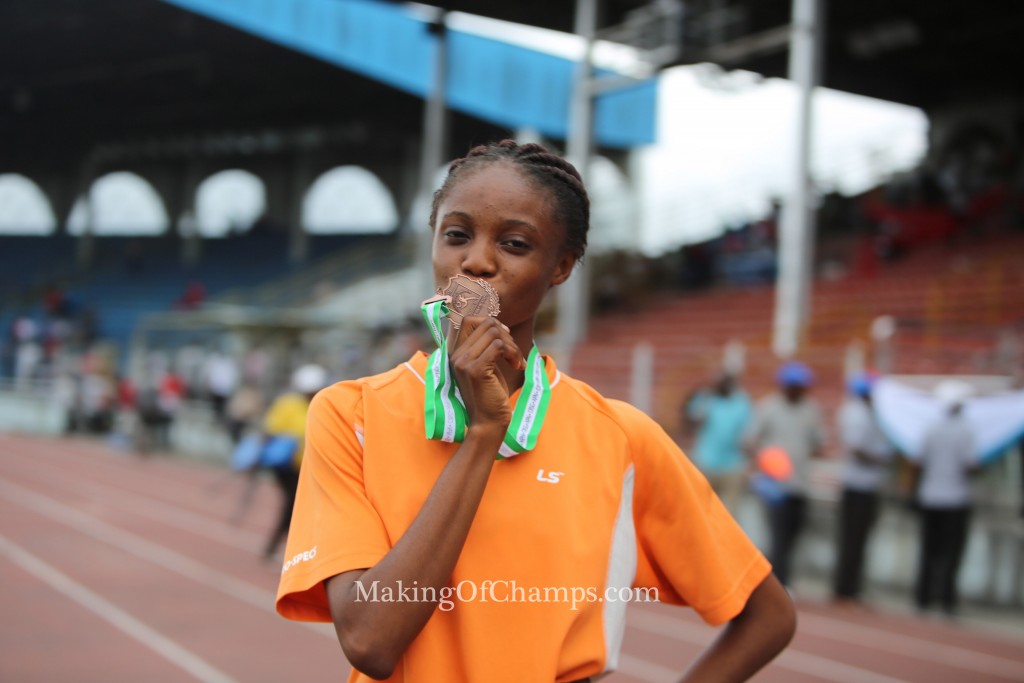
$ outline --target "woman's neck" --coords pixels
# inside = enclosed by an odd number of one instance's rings
[[[524,365],[524,369],[516,369],[507,363],[499,363],[499,368],[508,386],[510,394],[521,388],[525,381],[525,363],[528,358],[534,343],[534,330],[533,321],[531,320],[511,329],[510,332],[522,355]]]

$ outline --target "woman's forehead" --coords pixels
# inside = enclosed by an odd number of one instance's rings
[[[440,215],[472,205],[496,208],[501,207],[507,210],[543,215],[550,220],[555,220],[551,191],[526,171],[509,162],[495,161],[467,169],[454,180],[440,207]]]

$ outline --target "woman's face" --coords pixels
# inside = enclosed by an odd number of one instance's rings
[[[445,286],[450,277],[460,274],[487,281],[499,294],[501,311],[499,319],[511,328],[532,320],[549,288],[566,281],[576,260],[574,255],[565,249],[566,228],[557,217],[552,194],[510,163],[494,162],[472,170],[453,185],[438,209],[433,238],[432,256],[435,282],[439,288]]]

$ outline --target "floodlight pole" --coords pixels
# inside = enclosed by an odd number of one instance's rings
[[[776,286],[773,332],[773,349],[780,358],[793,357],[799,349],[801,336],[809,319],[815,231],[815,219],[810,161],[812,122],[812,97],[819,78],[821,57],[819,16],[821,0],[793,0],[789,62],[789,77],[798,88],[795,158],[792,171],[790,193],[784,205],[778,244],[778,272]]]
[[[593,106],[594,102],[592,56],[597,22],[598,0],[576,0],[575,33],[583,38],[585,42],[583,57],[576,67],[571,103],[566,155],[586,181],[593,150]],[[589,302],[589,280],[587,268],[578,264],[571,277],[557,289],[558,314],[556,336],[556,346],[559,353],[559,364],[565,371],[569,371],[574,348],[586,337]]]
[[[447,147],[448,123],[446,100],[448,49],[446,11],[440,9],[435,19],[428,24],[428,29],[436,38],[433,75],[430,92],[425,97],[423,125],[423,141],[421,149],[419,194],[430,200],[434,190],[434,178],[438,168],[443,164]],[[419,270],[420,291],[425,296],[434,289],[431,252],[432,246],[432,229],[423,232],[410,225],[416,249],[415,261]],[[427,216],[416,216],[415,220],[426,221]]]

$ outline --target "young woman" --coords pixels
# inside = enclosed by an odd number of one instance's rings
[[[539,356],[533,341],[535,316],[547,290],[564,282],[585,251],[590,204],[579,174],[568,162],[537,145],[507,141],[475,149],[453,163],[431,209],[434,277],[440,288],[457,275],[488,283],[501,300],[499,315],[468,317],[442,341],[450,362],[437,364],[422,353],[383,375],[335,384],[319,393],[310,409],[306,451],[278,598],[278,612],[291,619],[333,621],[343,651],[355,669],[350,680],[547,683],[585,680],[616,668],[630,587],[646,587],[662,601],[694,607],[709,624],[729,624],[684,677],[690,681],[743,681],[786,646],[796,626],[792,604],[767,563],[729,516],[708,485],[658,425],[628,404],[605,399],[586,385],[560,373],[551,358]],[[451,405],[432,393],[445,368],[451,368],[468,419],[460,442],[445,425],[438,439],[425,438],[438,412],[450,415]],[[522,433],[520,401],[539,419],[523,453],[508,448]]]

